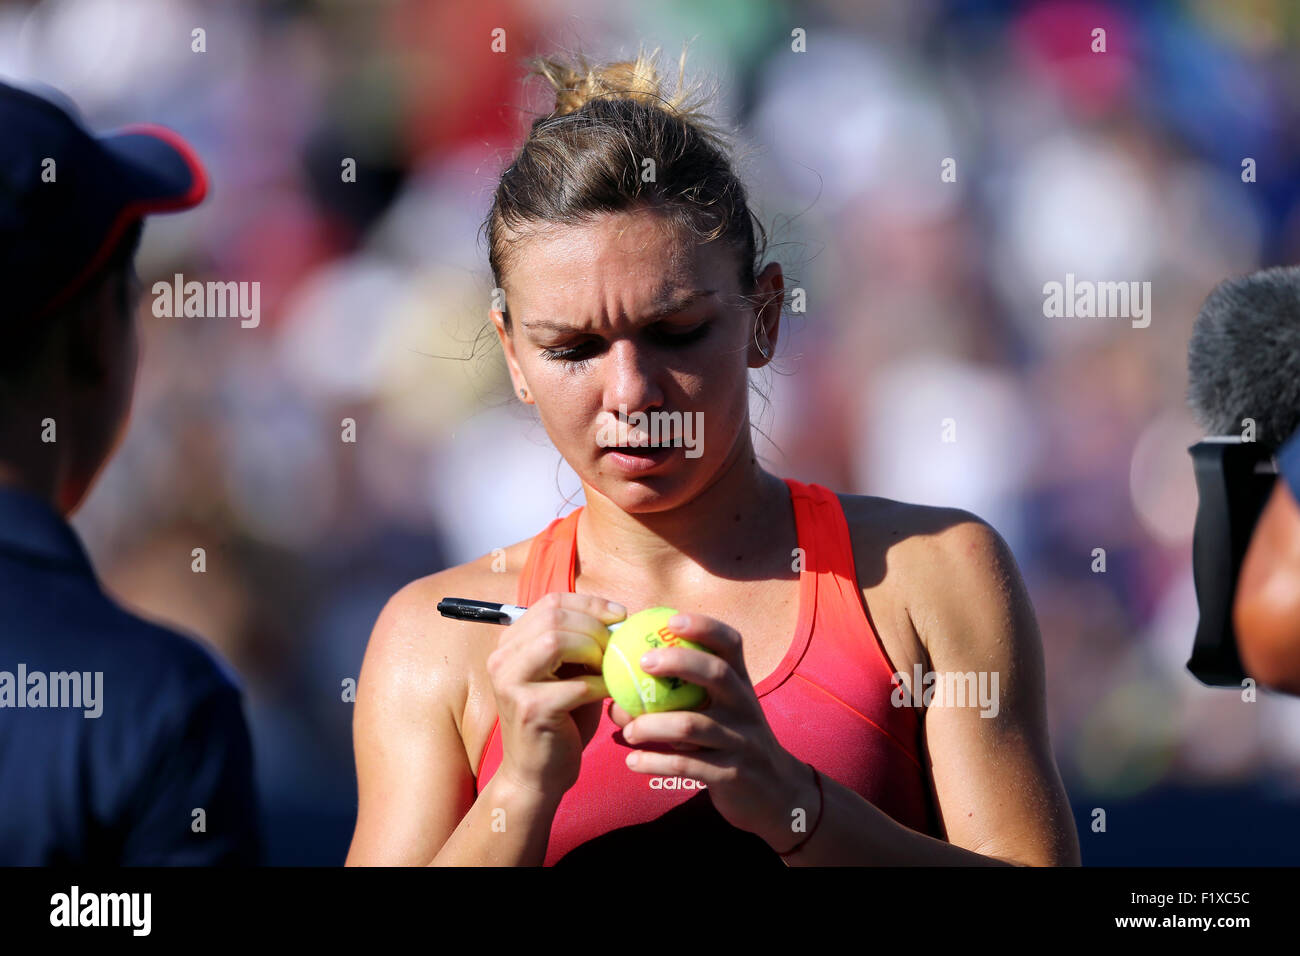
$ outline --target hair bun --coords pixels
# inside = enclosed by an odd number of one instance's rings
[[[543,76],[555,91],[555,108],[546,120],[574,113],[593,101],[604,99],[625,99],[663,110],[710,137],[719,138],[719,132],[703,109],[708,99],[697,86],[688,88],[685,82],[686,48],[680,58],[676,89],[669,95],[665,89],[655,62],[660,51],[656,48],[650,54],[640,49],[635,59],[594,65],[579,53],[568,59],[557,56],[535,57],[529,61],[529,75]]]

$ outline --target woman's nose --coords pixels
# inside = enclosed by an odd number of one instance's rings
[[[613,342],[605,366],[607,374],[605,383],[606,397],[606,407],[613,410],[624,404],[630,413],[643,410],[663,404],[663,393],[657,381],[658,372],[652,350],[640,349],[632,342],[624,339]]]

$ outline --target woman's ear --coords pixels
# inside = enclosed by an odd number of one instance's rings
[[[776,343],[778,339],[781,311],[784,300],[784,283],[782,270],[778,263],[769,263],[757,277],[754,298],[759,304],[755,311],[754,337],[750,345],[749,368],[762,368],[773,360]]]
[[[533,403],[525,380],[517,360],[513,345],[513,337],[506,330],[504,313],[498,309],[492,309],[489,314],[496,331],[504,353],[515,394],[526,403]]]

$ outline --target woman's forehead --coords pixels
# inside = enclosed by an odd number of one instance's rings
[[[695,244],[687,240],[663,215],[647,211],[603,215],[587,223],[551,225],[520,237],[513,242],[514,272],[522,270],[545,274],[560,270],[568,271],[609,266],[623,269],[656,263],[659,268],[681,268],[687,265]]]
[[[565,306],[554,312],[547,311],[542,318],[527,312],[521,320],[521,325],[533,332],[550,332],[562,334],[583,331],[596,331],[611,323],[607,322],[607,310],[585,310],[580,303]],[[616,316],[637,325],[649,324],[717,299],[717,289],[676,290],[665,289],[663,295],[652,304],[644,308],[635,308],[619,311]]]
[[[511,310],[525,315],[535,310],[546,310],[549,319],[562,309],[566,321],[582,321],[586,316],[611,310],[635,316],[660,313],[668,303],[700,300],[699,292],[724,294],[733,280],[726,249],[718,242],[703,244],[680,235],[658,215],[607,215],[589,224],[553,227],[520,243],[509,274],[508,294]]]

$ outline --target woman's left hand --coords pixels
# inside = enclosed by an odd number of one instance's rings
[[[714,806],[731,825],[766,838],[790,830],[789,844],[797,843],[798,835],[790,829],[795,797],[808,772],[806,766],[780,745],[766,720],[744,665],[741,635],[728,625],[702,614],[683,613],[668,622],[672,633],[711,649],[712,654],[682,647],[653,650],[656,664],[641,668],[654,677],[676,676],[705,688],[709,697],[698,709],[646,714],[633,718],[615,703],[610,708],[611,719],[623,729],[624,740],[635,748],[629,755],[628,768],[647,775],[688,777],[705,783]],[[668,752],[640,749],[647,745],[664,747]]]

